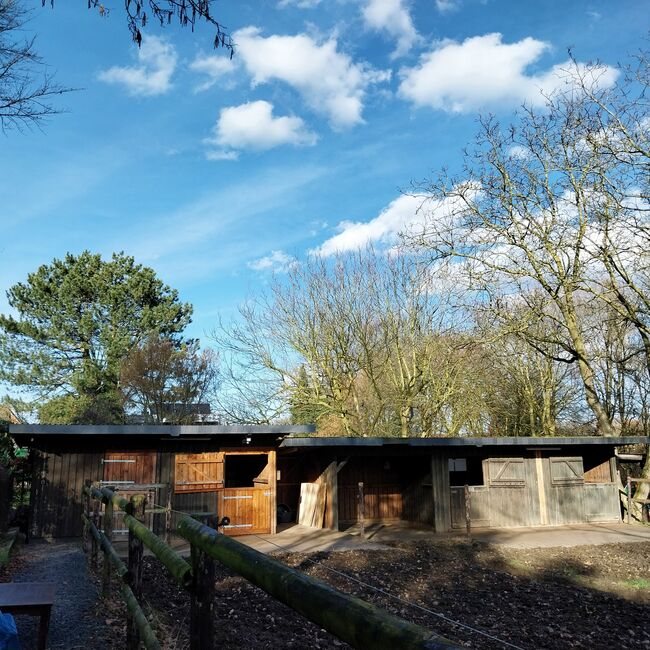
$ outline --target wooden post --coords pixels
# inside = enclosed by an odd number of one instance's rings
[[[91,485],[91,481],[87,478],[84,483],[84,489],[82,495],[82,501],[84,505],[83,509],[83,513],[90,521],[91,515],[91,499],[89,489]],[[88,553],[88,546],[89,534],[87,525],[83,526],[82,548],[85,555]]]
[[[95,537],[93,535],[91,538],[91,567],[95,570],[97,570],[98,564],[98,543]],[[91,520],[95,527],[99,530],[100,526],[99,502],[96,499],[94,502],[93,511],[91,516]]]
[[[358,486],[358,519],[360,531],[360,535],[361,539],[365,539],[365,511],[364,488],[364,483],[359,481]]]
[[[128,567],[131,578],[131,582],[130,587],[136,600],[140,603],[142,592],[143,542],[129,530],[128,539]],[[136,623],[135,618],[131,612],[127,611],[127,650],[137,650],[140,646],[140,637]],[[139,521],[144,521],[146,504],[146,498],[142,495],[137,495],[130,498],[130,514]]]
[[[179,519],[178,534],[191,543],[193,552],[201,548],[205,553],[319,626],[354,648],[380,650],[408,649],[413,650],[459,650],[459,646],[441,637],[429,630],[399,618],[367,602],[339,591],[330,585],[313,578],[237,541],[186,516]],[[189,647],[196,650],[200,647],[213,650],[213,645],[200,646],[196,644]],[[195,564],[195,575],[202,573]]]
[[[466,483],[464,489],[465,516],[466,522],[466,530],[467,536],[471,541],[471,497],[469,487]]]
[[[172,487],[173,486],[169,485],[167,491],[167,502],[165,512],[165,542],[170,545],[171,538],[172,516],[172,508],[171,501]]]
[[[191,590],[190,615],[190,650],[214,650],[214,609],[215,587],[215,561],[202,550],[192,544],[191,552],[193,571],[193,578]]]
[[[104,535],[109,544],[112,542],[113,518],[113,504],[111,500],[105,502],[103,529]],[[103,571],[102,594],[104,597],[108,597],[110,590],[110,582],[111,566],[110,562],[106,556],[103,557]]]
[[[632,491],[631,478],[628,474],[627,481],[627,523],[631,525],[632,501]]]

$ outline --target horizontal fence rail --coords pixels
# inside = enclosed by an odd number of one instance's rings
[[[178,533],[195,548],[221,563],[315,623],[355,648],[372,648],[376,650],[412,649],[431,650],[451,649],[459,647],[423,627],[410,623],[358,598],[341,592],[321,581],[311,577],[230,538],[192,519],[185,517],[178,523]]]
[[[459,646],[425,628],[399,618],[361,599],[342,592],[322,581],[315,579],[206,526],[186,514],[181,517],[176,532],[190,544],[191,564],[142,523],[146,511],[146,497],[139,495],[126,499],[106,486],[99,488],[87,481],[83,490],[86,506],[84,514],[84,550],[89,536],[91,544],[91,565],[96,568],[98,550],[103,551],[103,594],[108,595],[112,570],[120,579],[120,593],[127,607],[127,649],[136,650],[142,643],[147,650],[160,650],[160,645],[140,605],[142,594],[142,550],[145,545],[174,578],[190,595],[190,650],[213,650],[215,646],[215,561],[219,562],[330,633],[357,649],[388,650],[451,650]],[[113,509],[123,512],[123,521],[129,532],[128,566],[121,559],[111,544]],[[97,504],[91,511],[91,498],[104,503],[103,533],[99,528],[100,514]]]

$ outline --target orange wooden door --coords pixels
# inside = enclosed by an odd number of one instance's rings
[[[116,487],[126,487],[133,484],[150,484],[155,483],[157,452],[149,451],[133,451],[129,452],[106,452],[102,461],[104,466],[103,480],[105,484],[113,483]]]
[[[224,454],[220,452],[208,452],[196,454],[175,454],[175,493],[211,492],[224,487]]]
[[[220,518],[225,516],[230,519],[230,524],[223,529],[225,534],[233,536],[251,534],[269,534],[271,530],[271,491],[268,486],[248,488],[227,488],[219,490],[217,496],[217,511]]]
[[[135,451],[131,452],[106,452],[102,460],[103,466],[103,483],[112,487],[127,500],[136,495],[144,495],[147,499],[147,509],[151,509],[156,503],[157,489],[144,487],[155,483],[157,453],[150,451]],[[123,521],[124,513],[115,508],[113,522],[113,532],[117,537],[127,535],[128,531]],[[145,523],[150,529],[153,525],[153,515],[149,512],[145,519]]]

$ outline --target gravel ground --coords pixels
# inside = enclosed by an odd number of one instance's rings
[[[81,550],[79,541],[55,541],[50,543],[35,539],[22,547],[12,561],[10,569],[10,578],[16,582],[53,582],[58,586],[51,617],[48,640],[50,650],[96,649],[112,647],[112,634],[109,626],[95,615],[94,610],[98,601],[98,591],[95,579],[89,574],[85,557]],[[28,616],[17,616],[16,621],[23,649],[28,650],[35,647],[39,618]]]

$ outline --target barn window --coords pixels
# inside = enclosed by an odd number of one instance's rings
[[[252,487],[256,487],[268,484],[268,456],[265,452],[264,454],[228,454],[226,458],[225,469],[225,484],[227,488]]]
[[[487,460],[487,470],[489,485],[495,487],[526,487],[526,472],[524,458],[493,458]]]
[[[175,493],[208,492],[224,487],[223,472],[223,454],[218,452],[196,454],[175,454]]]
[[[449,458],[449,478],[451,486],[462,486],[466,485],[479,486],[484,485],[482,462],[480,458],[468,457],[470,458]]]
[[[584,458],[584,479],[586,483],[611,483],[613,482],[612,478],[610,460],[608,459],[600,463],[596,460]]]
[[[567,485],[582,484],[584,481],[584,476],[582,458],[578,457],[574,458],[555,458],[551,457],[550,461],[551,481],[552,485]]]

